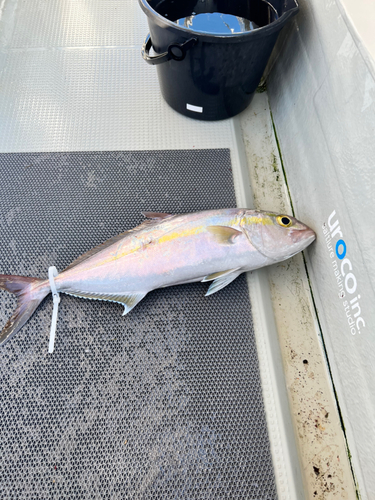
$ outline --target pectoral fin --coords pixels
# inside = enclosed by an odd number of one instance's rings
[[[242,273],[242,269],[238,269],[231,272],[225,274],[215,279],[214,280],[210,286],[205,296],[208,296],[222,289],[232,282],[234,280]]]
[[[124,315],[128,313],[146,296],[148,292],[134,292],[114,294],[96,293],[79,291],[71,290],[61,290],[61,292],[81,298],[84,298],[92,300],[98,300],[114,302],[122,304],[125,308],[123,314]]]
[[[238,230],[231,227],[225,226],[209,226],[208,225],[207,230],[214,235],[218,243],[223,244],[228,244],[233,243],[233,240],[237,237],[243,234],[242,233],[242,232]]]

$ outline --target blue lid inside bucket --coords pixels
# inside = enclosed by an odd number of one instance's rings
[[[192,32],[196,36],[200,35],[206,39],[215,42],[223,40],[230,42],[236,42],[243,39],[243,36],[260,37],[279,31],[291,17],[298,12],[298,5],[297,0],[138,0],[142,9],[151,20],[160,27],[170,29],[174,26],[179,30]]]
[[[197,14],[194,12],[189,16],[187,16],[174,21],[177,25],[195,31],[207,33],[222,34],[220,35],[249,32],[259,28],[258,24],[248,19],[241,17],[217,12],[211,13],[203,13]]]
[[[161,17],[183,29],[206,34],[221,35],[233,35],[250,32],[269,25],[278,20],[284,13],[284,6],[291,0],[140,0],[141,6],[146,3]],[[292,0],[294,8],[296,0]]]

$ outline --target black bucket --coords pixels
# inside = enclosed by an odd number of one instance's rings
[[[231,117],[243,111],[250,103],[261,78],[280,31],[287,21],[298,12],[297,0],[139,0],[140,6],[148,17],[150,33],[146,38],[142,50],[142,56],[150,64],[157,65],[159,82],[162,94],[167,103],[175,110],[184,115],[201,120],[218,120]],[[208,13],[217,13],[234,16],[254,23],[251,31],[223,34],[212,33],[208,30],[200,31],[176,24],[177,20]],[[156,55],[149,55],[152,47]]]

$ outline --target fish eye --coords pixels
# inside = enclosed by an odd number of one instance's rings
[[[292,220],[289,217],[284,215],[281,215],[277,217],[277,223],[283,227],[288,227],[292,224]]]

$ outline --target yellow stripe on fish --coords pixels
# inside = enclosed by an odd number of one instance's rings
[[[145,247],[152,242],[156,244],[161,244],[170,242],[177,239],[197,235],[207,230],[207,226],[201,225],[186,229],[182,229],[165,234],[153,241],[147,238],[145,239],[133,238],[133,243],[136,239],[137,244],[130,249],[128,247],[124,252],[119,252],[120,244],[116,252],[104,260],[92,266],[91,269],[110,263],[132,254],[138,251],[143,247]],[[272,225],[273,221],[271,219],[254,216],[245,216],[240,219],[240,225],[262,224],[263,225]],[[238,218],[233,218],[227,222],[226,226],[229,228],[239,223]]]
[[[168,233],[164,235],[157,240],[157,243],[161,244],[164,243],[169,242],[175,239],[192,236],[200,233],[207,229],[207,228],[201,225],[202,226],[199,226],[188,229],[177,231],[170,233]]]
[[[254,216],[244,216],[241,220],[241,225],[261,224],[264,225],[273,225],[274,223],[272,219],[271,218],[267,218]]]
[[[151,243],[161,244],[172,241],[179,238],[191,236],[202,232],[207,229],[203,226],[200,226],[189,229],[182,230],[180,231],[176,231],[172,233],[168,233],[152,241],[152,240],[147,238],[143,240],[136,238],[138,244],[130,249],[128,249],[118,254],[118,250],[108,258],[93,266],[90,269],[101,266],[115,261],[122,258],[130,255],[138,251],[144,247]]]

